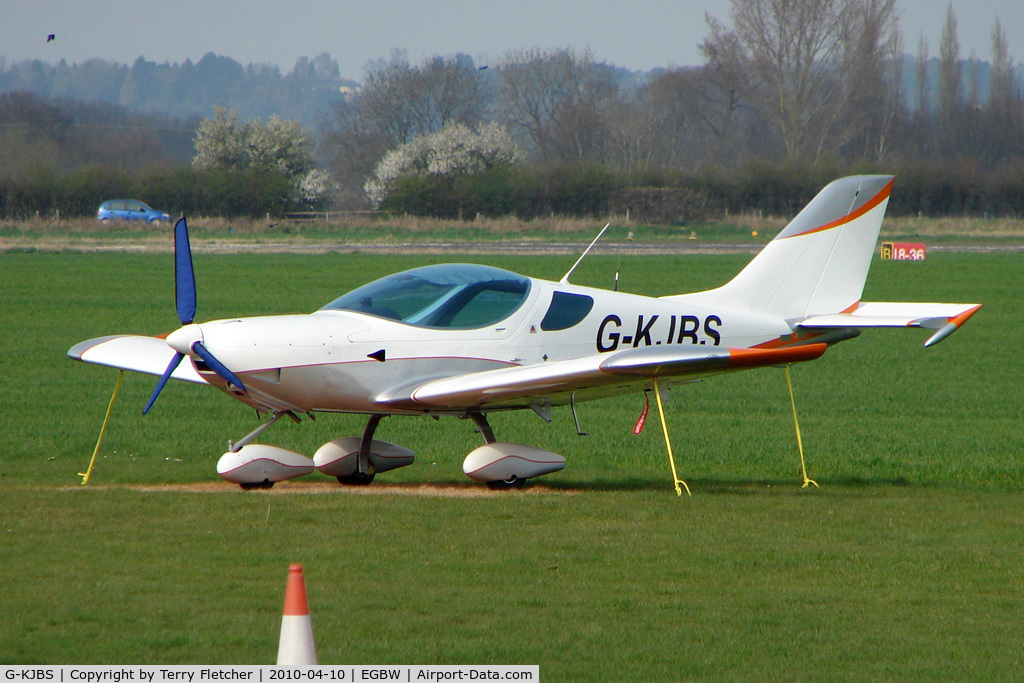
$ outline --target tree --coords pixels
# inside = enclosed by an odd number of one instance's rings
[[[499,108],[511,128],[523,134],[532,144],[539,157],[547,161],[564,161],[601,160],[608,137],[604,118],[618,93],[609,66],[594,63],[590,49],[580,52],[570,48],[546,51],[538,49],[508,52],[500,60]]]
[[[991,36],[992,42],[991,76],[988,103],[985,109],[981,128],[982,140],[975,150],[985,164],[990,167],[1015,157],[1020,158],[1024,150],[1024,108],[1014,91],[1013,66],[1005,33],[997,17]]]
[[[318,188],[326,192],[331,183],[323,172],[316,170],[309,133],[301,124],[274,116],[265,124],[258,118],[247,124],[239,123],[237,112],[219,106],[214,109],[214,117],[203,120],[197,129],[195,141],[196,154],[192,162],[194,168],[205,171],[249,172],[254,171],[279,175],[293,185],[295,200],[315,202],[322,200],[325,195],[316,196]]]
[[[739,157],[745,135],[744,130],[734,124],[740,119],[739,96],[720,87],[719,76],[709,64],[704,66],[668,69],[657,74],[644,86],[639,89],[633,101],[618,103],[609,118],[613,154],[609,157],[622,168],[640,171],[702,168],[720,164],[727,165]]]
[[[155,76],[156,72],[156,62],[148,62],[139,56],[135,61],[120,90],[118,101],[125,106],[144,106],[150,103],[157,93],[159,85]]]
[[[970,150],[974,142],[966,138],[973,136],[975,129],[965,121],[968,114],[965,108],[963,98],[963,67],[960,57],[960,49],[957,34],[957,21],[951,3],[947,5],[946,15],[940,39],[936,110],[936,148],[939,154],[948,158],[957,156],[963,151]]]
[[[731,56],[733,64],[747,63],[757,82],[761,106],[774,126],[789,159],[815,159],[849,140],[849,126],[838,126],[851,102],[859,93],[854,84],[862,86],[879,78],[878,66],[895,25],[895,0],[731,0],[732,30],[727,30],[708,16],[711,34],[705,42],[705,52]]]
[[[944,22],[940,40],[939,55],[939,74],[937,107],[940,124],[948,127],[961,105],[961,71],[959,51],[959,44],[957,36],[957,22],[951,3],[947,7],[946,17]]]
[[[364,199],[363,184],[385,152],[420,137],[435,133],[450,123],[477,125],[483,116],[486,100],[484,79],[470,59],[457,56],[451,59],[431,57],[417,66],[411,66],[403,52],[395,52],[389,62],[372,63],[363,87],[332,107],[329,116],[321,123],[320,151],[341,187],[341,203],[357,207]]]
[[[276,170],[290,179],[296,179],[310,171],[315,165],[309,132],[300,123],[283,119],[275,115],[264,125],[258,117],[248,127],[248,136],[246,140],[246,150],[249,167],[265,170]]]
[[[521,153],[508,132],[496,123],[487,124],[475,130],[460,123],[450,123],[438,132],[417,138],[386,153],[377,165],[373,175],[364,185],[368,199],[377,207],[384,202],[396,181],[403,176],[414,175],[427,175],[445,177],[482,173],[496,168],[512,166],[521,159]]]
[[[44,170],[62,176],[86,165],[119,169],[130,172],[156,167],[164,167],[181,159],[179,146],[183,141],[188,147],[186,159],[192,155],[192,125],[171,120],[162,115],[133,113],[116,104],[95,101],[86,103],[68,99],[51,99],[24,92],[7,92],[0,94],[0,174],[22,175],[33,170]]]
[[[1009,53],[1007,38],[1000,21],[997,16],[991,37],[992,41],[992,55],[989,106],[998,111],[1005,111],[1009,110],[1014,99],[1013,80],[1013,61]]]
[[[929,106],[927,95],[928,91],[927,84],[929,49],[927,39],[923,33],[919,34],[917,57],[915,70],[917,90],[917,113],[922,116],[926,115],[930,107]]]
[[[247,141],[249,130],[248,126],[239,122],[237,113],[234,109],[229,112],[224,106],[215,106],[214,117],[202,120],[196,131],[195,138],[196,153],[192,161],[192,166],[200,170],[240,170],[248,166]]]
[[[648,85],[638,91],[634,100],[627,102],[619,102],[610,113],[608,121],[610,151],[608,155],[608,163],[622,169],[645,171],[653,167],[661,165],[659,139],[663,137],[664,132],[659,125],[661,111],[653,104]]]
[[[736,123],[742,110],[750,110],[750,103],[757,94],[758,84],[742,44],[735,33],[729,31],[718,21],[706,14],[705,18],[712,35],[699,46],[706,61],[699,87],[700,117],[716,141],[713,153],[716,159],[734,159],[738,157],[739,132],[736,128]]]
[[[858,10],[848,18],[853,22],[848,28],[845,47],[847,68],[844,78],[848,101],[838,127],[840,131],[846,131],[853,156],[874,160],[882,159],[887,152],[889,135],[896,121],[904,111],[901,81],[902,71],[902,38],[898,29],[895,0],[861,0]],[[829,132],[843,142],[842,132]]]
[[[329,116],[322,121],[318,135],[319,154],[326,162],[331,174],[339,183],[339,191],[336,197],[336,204],[351,208],[364,208],[365,204],[364,182],[389,147],[386,135],[361,112],[357,96],[334,105]]]
[[[479,121],[483,108],[484,97],[481,79],[476,70],[456,60],[434,56],[415,68],[404,61],[393,62],[383,69],[369,73],[357,100],[361,115],[374,124],[392,145],[404,144],[415,138],[436,132],[450,122],[473,124]]]
[[[236,89],[245,78],[245,69],[240,63],[228,57],[220,56],[208,52],[196,63],[192,76],[192,88],[189,96],[197,102],[214,102],[222,100]]]
[[[242,170],[250,168],[267,171],[275,171],[290,179],[295,179],[308,172],[315,166],[309,133],[301,124],[274,116],[265,124],[258,118],[247,124],[239,122],[237,112],[217,106],[214,112],[214,117],[203,120],[196,131],[195,145],[196,153],[192,163],[195,168],[202,170]]]

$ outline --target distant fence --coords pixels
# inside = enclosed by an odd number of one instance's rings
[[[389,217],[394,212],[386,211],[361,211],[350,210],[346,211],[315,211],[293,212],[285,213],[283,217],[286,219],[299,222],[308,221],[316,221],[321,220],[325,221],[338,220],[349,218],[364,218]]]

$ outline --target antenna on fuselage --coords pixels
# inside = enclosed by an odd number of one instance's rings
[[[581,255],[569,270],[559,281],[560,284],[568,284],[570,276],[579,264],[605,232],[611,224],[607,223]]]

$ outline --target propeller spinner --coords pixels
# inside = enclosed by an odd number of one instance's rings
[[[160,378],[142,413],[147,414],[174,371],[190,351],[203,360],[209,368],[230,384],[245,392],[246,390],[241,380],[216,358],[202,343],[202,332],[199,326],[193,324],[196,311],[196,289],[190,245],[185,217],[181,217],[177,222],[174,229],[175,251],[175,281],[176,311],[182,327],[167,337],[168,345],[175,350],[175,354]]]

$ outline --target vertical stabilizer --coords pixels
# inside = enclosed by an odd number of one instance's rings
[[[863,175],[843,178],[829,184],[731,281],[713,292],[716,300],[756,312],[792,319],[845,311],[859,302],[892,187],[893,176]],[[712,293],[705,292],[688,297],[701,298]]]

